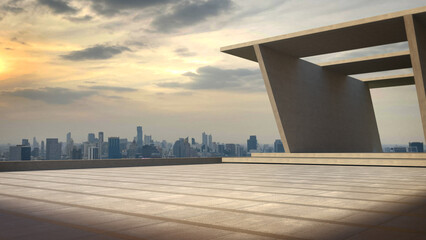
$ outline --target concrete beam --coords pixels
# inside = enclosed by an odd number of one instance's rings
[[[423,129],[425,140],[426,138],[426,28],[425,19],[418,16],[408,15],[404,17],[407,37],[411,55],[411,60],[413,68],[414,78],[418,98]]]
[[[315,64],[287,55],[263,45],[255,45],[254,47],[278,127],[285,150],[292,153],[301,152],[381,152],[381,146],[372,103],[368,87],[362,81],[334,72],[325,70]]]
[[[112,159],[90,160],[49,160],[27,161],[8,161],[0,162],[0,172],[11,171],[23,171],[46,170],[71,169],[98,168],[132,167],[143,166],[152,166],[175,165],[204,164],[219,163],[223,162],[221,158],[172,158],[166,159],[160,158],[162,159]]]
[[[413,85],[414,83],[414,78],[413,74],[407,74],[403,75],[399,75],[380,77],[364,79],[359,79],[362,81],[366,83],[370,89],[373,88],[378,88],[391,87],[409,85]]]
[[[367,73],[383,71],[402,69],[407,68],[411,68],[411,62],[410,55],[409,51],[404,51],[402,52],[390,53],[371,56],[351,59],[331,62],[323,63],[318,65],[322,67],[327,70],[335,71],[343,74],[348,75]]]

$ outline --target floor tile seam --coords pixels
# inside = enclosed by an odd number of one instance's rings
[[[87,185],[85,186],[100,187],[109,188],[113,189],[128,190],[146,192],[152,192],[168,194],[173,194],[191,196],[210,198],[224,199],[231,200],[235,200],[251,202],[257,202],[261,204],[271,204],[286,205],[290,205],[306,207],[313,207],[327,209],[333,209],[353,211],[362,212],[372,213],[385,214],[395,215],[396,214],[400,215],[402,214],[406,216],[418,216],[422,217],[426,215],[422,214],[404,214],[400,212],[381,211],[377,210],[360,209],[356,208],[351,208],[331,206],[322,205],[308,204],[296,203],[292,202],[276,201],[265,200],[253,199],[242,198],[232,197],[220,196],[200,194],[196,194],[176,192],[165,191],[155,190],[147,190],[128,188],[122,188],[109,186],[93,185]],[[64,184],[76,185],[72,183],[66,183]]]
[[[328,174],[327,176],[322,175],[324,174],[312,175],[308,175],[300,173],[294,173],[290,174],[280,175],[285,177],[290,176],[298,175],[299,176],[311,176],[317,178],[333,178],[332,175]],[[371,179],[376,181],[382,179],[382,181],[386,181],[386,182],[390,180],[393,181],[402,181],[400,180],[395,180],[399,177],[406,177],[407,175],[403,174],[405,175],[396,176],[392,178],[391,177],[387,178],[371,178]],[[349,177],[346,175],[340,175],[335,177],[336,179],[340,179],[340,177],[344,177],[350,179],[355,179],[363,178],[363,176],[359,176]],[[223,172],[219,172],[215,173],[209,173],[207,174],[212,175],[235,176],[235,174],[223,174]],[[424,183],[426,180],[418,180],[418,178],[412,177],[414,175],[409,175],[414,179],[406,180],[409,181],[414,181]],[[103,171],[100,173],[118,173],[120,172],[110,171]],[[245,176],[250,175],[256,175],[254,174],[244,173],[240,174]],[[188,174],[193,174],[193,172],[189,171],[187,171],[183,174],[190,173]],[[271,176],[271,174],[265,174],[258,177],[265,176]],[[207,175],[204,173],[199,175],[202,176]],[[134,174],[139,173],[135,171]],[[78,171],[81,172],[87,172],[85,171]],[[140,173],[145,173],[146,172],[142,172]],[[96,171],[99,172],[101,171]],[[156,172],[151,172],[154,173]],[[163,172],[166,173],[168,172]],[[367,175],[370,176],[372,175]],[[301,178],[304,179],[306,178]]]
[[[356,191],[336,189],[325,189],[321,188],[319,189],[315,188],[301,187],[282,187],[263,185],[257,185],[251,184],[253,185],[233,183],[232,185],[242,186],[247,187],[264,187],[280,189],[290,189],[303,190],[326,191],[337,192],[356,193],[376,195],[382,195],[380,196],[387,195],[393,196],[414,197],[426,197],[426,195],[409,194],[387,193],[376,192]],[[172,181],[181,182],[194,183],[217,184],[225,184],[223,183],[212,182],[206,181],[196,181],[176,180]],[[129,181],[115,180],[113,181],[120,182],[124,182],[136,184],[143,184],[146,182],[137,182]],[[164,179],[154,178],[137,178],[141,180],[141,181],[146,180],[155,180],[164,181]],[[106,175],[101,175],[91,174],[89,175],[91,176],[104,177],[110,177]],[[175,185],[167,184],[170,186],[186,186],[182,185],[173,184]],[[241,189],[231,189],[234,191],[241,191]],[[102,179],[90,178],[89,179],[100,180]],[[27,174],[30,175],[37,176],[37,174]],[[86,175],[78,175],[81,176],[90,176]],[[57,176],[58,177],[65,177],[63,176]],[[56,176],[54,176],[50,176],[52,178]],[[151,184],[155,184],[152,181]],[[124,178],[130,178],[128,177],[123,177]],[[159,185],[161,184],[155,183]],[[230,184],[226,185],[229,186]]]
[[[270,237],[281,239],[296,240],[308,240],[306,239],[293,237],[287,235],[270,233],[238,228],[231,227],[214,224],[209,224],[178,219],[164,217],[145,214],[129,212],[126,212],[118,210],[109,209],[96,207],[80,205],[68,203],[54,201],[29,197],[19,196],[0,193],[2,195],[14,197],[24,199],[35,201],[39,201],[56,204],[64,205],[69,206],[86,209],[96,210],[106,212],[115,213],[137,217],[152,219],[167,222],[171,222],[189,225],[194,226],[223,230],[232,232],[245,233],[261,236]]]
[[[223,188],[202,187],[196,186],[190,186],[172,185],[168,184],[148,183],[139,183],[137,184],[150,185],[148,186],[155,185],[171,187],[181,187],[190,188],[203,189],[208,190],[206,189],[217,190],[222,190],[234,192],[256,193],[269,194],[280,195],[284,195],[308,197],[322,198],[333,199],[338,199],[358,201],[376,202],[385,203],[401,204],[412,205],[412,202],[396,201],[384,200],[368,199],[354,198],[340,197],[320,195],[303,194],[297,193],[288,193],[272,192],[258,191],[242,190]],[[50,182],[55,183],[59,183],[56,181],[49,181],[37,179],[36,181]],[[102,181],[102,179],[95,179],[87,178],[86,179],[87,180],[91,180]],[[62,178],[68,178],[73,179],[75,178],[69,177],[64,177]],[[130,182],[122,181],[117,181],[120,182],[128,183]],[[25,180],[32,180],[30,179],[22,179]],[[84,179],[86,178],[80,178],[78,179]]]
[[[279,176],[290,176],[295,174],[305,176],[324,177],[323,175],[324,171],[311,172],[307,172],[306,167],[301,171],[290,171],[287,169],[282,169],[286,173],[278,172],[271,172],[271,170],[265,170],[263,174],[260,170],[258,171],[225,171],[203,171],[204,173],[208,173],[214,175],[228,175],[228,174],[233,176],[238,175],[247,175],[247,174],[259,176],[266,176],[270,175]],[[426,175],[422,173],[426,170],[422,169],[415,172],[423,172],[414,175],[412,169],[403,174],[393,169],[392,174],[390,174],[390,171],[385,171],[379,172],[371,170],[371,173],[364,173],[366,169],[364,169],[357,172],[351,171],[351,174],[355,176],[352,178],[367,177],[374,177],[375,180],[382,179],[395,179],[390,175],[395,175],[398,177],[403,177],[408,175],[406,174],[411,174],[409,176],[422,177]],[[129,169],[128,172],[146,172],[167,173],[168,171],[163,170],[159,171],[155,170],[144,171],[145,169],[139,170],[141,169]],[[340,173],[332,173],[326,177],[347,177],[343,172]],[[111,173],[118,172],[110,169],[99,169],[98,173],[99,172],[109,172]],[[185,173],[192,173],[195,171],[181,170],[173,170],[174,172]],[[377,176],[373,173],[386,174],[386,176],[381,176],[381,178],[377,178]],[[80,170],[85,171],[85,168]]]
[[[347,187],[371,188],[385,189],[394,190],[398,190],[417,191],[426,190],[426,188],[422,189],[405,188],[401,187],[402,188],[390,187],[377,186],[359,185],[349,185],[335,184],[315,183],[314,185],[334,186]],[[305,185],[312,184],[310,183],[300,183],[273,181],[258,180],[250,179],[225,179],[228,181],[236,180],[240,181],[261,182],[271,183],[284,184],[296,184]],[[205,176],[207,175],[199,175],[205,179],[214,179],[221,180],[220,178],[208,177]],[[129,177],[129,174],[126,174],[127,178],[131,178],[139,179],[141,178],[133,177]],[[178,176],[177,174],[173,174],[172,176]],[[192,177],[192,176],[189,178],[193,178],[197,179],[197,177]],[[88,175],[86,174],[76,174],[79,175]],[[162,175],[171,176],[168,174],[164,174]],[[373,182],[366,182],[366,184],[369,183],[371,184]],[[149,175],[157,175],[153,173]],[[318,182],[313,179],[311,180],[316,182]],[[379,183],[384,185],[385,185],[385,183]],[[121,177],[119,176],[112,176],[115,177]],[[338,181],[341,182],[343,181]]]
[[[127,235],[111,231],[97,229],[81,225],[70,223],[60,221],[41,217],[35,216],[29,214],[25,214],[20,212],[10,211],[11,210],[0,209],[0,212],[3,212],[4,214],[16,216],[17,217],[24,218],[32,220],[39,221],[59,226],[64,227],[75,229],[106,236],[120,239],[129,240],[143,240],[143,239],[131,236],[132,235]]]
[[[314,218],[301,217],[286,215],[256,212],[244,210],[215,207],[195,205],[191,204],[186,204],[169,202],[153,200],[146,199],[142,199],[126,197],[115,196],[102,194],[89,194],[75,191],[55,189],[49,188],[35,187],[31,187],[18,185],[8,184],[9,185],[17,187],[30,188],[67,193],[94,196],[106,198],[110,198],[143,202],[147,202],[166,205],[171,205],[187,207],[194,208],[205,209],[218,211],[239,213],[243,214],[263,216],[278,218],[281,218],[298,220],[314,222],[318,222],[357,227],[374,227],[374,225],[364,224],[358,224],[354,223],[331,220]],[[7,185],[5,184],[0,182],[0,185]],[[399,231],[397,227],[394,231]],[[397,215],[401,217],[401,214]]]

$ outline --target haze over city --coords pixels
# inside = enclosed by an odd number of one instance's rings
[[[264,84],[257,64],[221,53],[218,49],[223,46],[391,12],[422,6],[425,2],[420,0],[404,1],[315,1],[311,0],[285,1],[265,1],[260,5],[258,1],[220,0],[194,1],[74,0],[70,1],[50,0],[20,0],[16,1],[2,1],[0,8],[0,144],[20,142],[22,138],[39,138],[57,137],[64,142],[66,132],[72,132],[75,141],[82,142],[87,138],[87,133],[104,131],[106,136],[118,136],[131,139],[135,136],[135,126],[143,125],[146,133],[171,142],[181,137],[199,137],[201,132],[209,132],[220,142],[244,143],[250,135],[256,135],[261,143],[273,143],[279,136]],[[410,141],[424,141],[423,137],[418,104],[414,86],[371,90],[382,144],[406,144]],[[374,54],[375,48],[366,50],[316,58],[311,61],[322,61],[342,57]],[[403,44],[394,44],[385,48],[388,52],[406,50],[407,46]]]

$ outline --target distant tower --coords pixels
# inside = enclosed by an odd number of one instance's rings
[[[104,141],[104,133],[103,132],[99,132],[98,135],[98,137],[99,143],[103,143]]]
[[[58,141],[58,138],[47,138],[46,141],[46,160],[60,160],[61,158],[61,147]]]
[[[42,139],[41,143],[40,154],[41,158],[45,158],[45,143]]]
[[[247,141],[247,152],[250,152],[250,150],[257,150],[257,139],[255,135],[252,135]]]
[[[90,160],[99,159],[99,149],[100,148],[96,147],[91,146],[93,147],[89,147],[89,151],[88,158]]]
[[[36,137],[33,137],[33,148],[39,148],[39,144],[36,139]]]
[[[143,145],[143,133],[142,126],[138,126],[137,129],[137,140],[136,142],[138,147],[142,147]]]
[[[66,136],[66,141],[68,145],[70,143],[72,139],[71,138],[71,132],[68,132]]]
[[[22,139],[22,145],[25,146],[30,146],[29,139]]]
[[[98,135],[98,139],[99,155],[99,159],[102,159],[103,148],[104,138],[104,134],[103,132],[99,132]]]
[[[202,145],[207,146],[207,135],[204,131],[202,134]]]
[[[277,139],[276,141],[275,139],[274,146],[274,152],[284,152],[284,148],[281,140]]]
[[[409,142],[409,148],[413,150],[415,149],[416,151],[414,152],[424,152],[424,147],[423,142]]]
[[[120,141],[119,137],[109,137],[108,140],[108,155],[109,159],[117,159],[121,158],[120,145]]]
[[[91,143],[95,143],[95,134],[93,133],[89,133],[88,136],[88,142]]]

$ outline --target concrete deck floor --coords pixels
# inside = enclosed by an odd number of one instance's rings
[[[426,239],[426,168],[295,165],[265,164],[229,164],[220,164],[89,169],[13,172],[0,172],[0,239],[193,239],[352,239]]]

